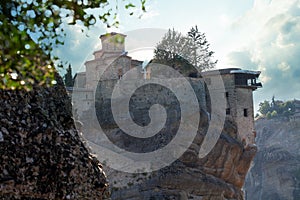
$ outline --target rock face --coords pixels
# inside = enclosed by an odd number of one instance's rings
[[[108,176],[112,186],[112,199],[120,200],[125,199],[135,200],[142,199],[174,199],[178,200],[191,199],[206,199],[213,200],[236,199],[240,200],[243,199],[243,193],[241,189],[244,183],[245,177],[256,151],[255,147],[244,149],[242,145],[234,139],[230,137],[225,129],[216,145],[210,153],[203,159],[198,159],[198,152],[204,136],[204,130],[201,130],[195,139],[192,145],[187,152],[176,161],[169,166],[158,171],[150,173],[145,173],[134,175],[115,171],[107,168]],[[118,180],[126,180],[123,184]]]
[[[252,160],[256,152],[256,147],[249,145],[247,148],[236,138],[237,132],[236,124],[227,118],[222,133],[217,143],[209,154],[201,160],[198,156],[199,150],[208,129],[209,123],[208,115],[206,110],[210,110],[209,106],[202,104],[199,111],[200,115],[199,129],[195,138],[188,150],[178,159],[170,165],[154,172],[143,172],[136,174],[132,174],[114,170],[104,165],[111,186],[112,200],[137,200],[144,199],[157,200],[164,199],[183,200],[187,199],[218,200],[233,199],[240,200],[244,199],[242,188],[244,181]],[[168,94],[163,96],[153,95],[142,95],[150,92],[143,93],[137,89],[137,94],[136,102],[132,102],[129,106],[131,116],[137,124],[146,124],[150,122],[149,117],[148,110],[154,102],[164,106],[167,114],[166,127],[155,136],[148,140],[136,141],[120,130],[114,121],[110,108],[110,99],[100,98],[104,96],[97,97],[96,107],[101,107],[97,112],[99,122],[110,141],[122,149],[132,152],[140,153],[154,151],[162,147],[171,141],[176,133],[176,129],[181,121],[176,117],[180,116],[180,108],[176,107],[176,99],[174,99],[162,87],[157,90]],[[102,142],[95,127],[87,125],[95,119],[86,119],[85,135],[89,141],[101,146]],[[199,101],[206,99],[204,91],[205,88],[201,87],[201,83],[194,83],[192,89],[201,91],[197,97]],[[101,86],[98,88],[110,88]],[[131,100],[135,100],[135,94]],[[118,100],[122,103],[122,98]],[[165,96],[169,98],[162,98]]]
[[[258,152],[254,159],[253,165],[247,176],[245,185],[246,197],[247,200],[262,200],[266,199],[287,200],[293,200],[300,199],[300,131],[300,126],[282,119],[271,120],[263,119],[256,120],[256,123]]]
[[[88,152],[75,128],[71,110],[71,101],[67,94],[60,77],[56,77],[58,83],[55,87],[45,88],[37,86],[31,92],[21,91],[0,91],[0,199],[103,199],[107,190],[107,184],[106,177],[99,162]]]

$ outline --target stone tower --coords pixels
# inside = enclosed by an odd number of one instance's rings
[[[260,74],[260,71],[255,71],[243,70],[239,68],[230,68],[228,69],[223,69],[204,72],[203,71],[202,75],[207,85],[212,84],[212,92],[218,92],[223,91],[218,88],[214,87],[212,80],[214,76],[221,76],[223,80],[225,90],[224,97],[226,101],[226,107],[224,111],[227,118],[236,123],[238,132],[237,139],[239,140],[247,146],[248,145],[255,144],[255,134],[254,120],[253,97],[253,91],[263,86],[257,80]]]
[[[85,62],[86,70],[86,87],[90,89],[95,89],[99,80],[103,80],[116,79],[121,77],[125,72],[131,68],[131,59],[125,51],[125,39],[126,35],[120,34],[115,32],[106,34],[100,36],[102,47],[103,48],[93,53],[95,59]]]
[[[125,51],[125,39],[126,35],[118,33],[112,32],[113,33],[108,33],[100,36],[101,41],[102,45],[102,52],[119,53],[121,53]]]
[[[120,79],[128,70],[133,70],[132,76],[134,76],[129,78],[135,79],[143,77],[142,68],[142,61],[135,60],[128,56],[125,50],[125,41],[126,35],[118,33],[112,32],[100,36],[101,43],[102,45],[102,49],[98,50],[93,53],[94,59],[85,62],[86,72],[80,72],[75,75],[75,82],[74,87],[72,92],[72,96],[74,104],[76,104],[75,108],[80,116],[82,112],[89,109],[93,104],[94,106],[95,91],[100,80],[101,81],[106,81]]]

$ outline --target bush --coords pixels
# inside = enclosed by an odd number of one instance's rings
[[[271,114],[271,118],[274,118],[278,116],[277,111],[275,109]]]
[[[267,119],[271,119],[272,117],[270,112],[266,112],[268,113],[266,115]]]

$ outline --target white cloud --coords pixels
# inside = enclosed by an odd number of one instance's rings
[[[256,104],[265,99],[270,99],[273,94],[276,98],[287,99],[300,98],[300,48],[300,0],[256,0],[253,7],[232,26],[237,33],[242,35],[242,39],[247,41],[243,48],[229,54],[229,61],[231,65],[242,66],[256,70],[262,71],[260,79],[263,83],[263,88],[259,90],[255,93]]]
[[[54,49],[54,54],[58,56],[63,62],[67,62],[71,64],[73,69],[73,73],[79,70],[80,71],[84,70],[84,63],[89,59],[90,59],[92,54],[95,50],[100,48],[100,41],[99,36],[105,32],[104,28],[98,27],[91,28],[82,32],[83,26],[77,24],[75,25],[67,25],[63,28],[65,29],[66,37],[64,41],[64,45],[59,46],[58,48]],[[64,73],[66,72],[61,72]]]
[[[159,15],[159,12],[155,10],[150,10],[152,11],[147,11],[147,12],[142,14],[141,19],[149,19],[155,17]]]
[[[281,62],[278,66],[279,69],[284,72],[290,70],[290,65],[289,65],[285,62]]]
[[[287,13],[290,8],[294,6],[298,3],[298,0],[255,0],[254,3],[253,8],[248,11],[242,16],[235,21],[232,25],[232,28],[238,30],[239,34],[242,34],[243,36],[247,35],[249,39],[254,40],[258,37],[259,37],[263,36],[264,28],[269,21],[273,18],[281,14]]]
[[[163,29],[153,28],[146,28],[142,29],[139,29],[130,31],[124,33],[127,35],[125,45],[126,43],[126,49],[129,53],[129,56],[131,56],[135,59],[144,60],[151,60],[153,57],[153,52],[158,42],[159,41],[160,41],[163,36],[167,31],[168,30]]]
[[[221,16],[219,17],[221,25],[225,27],[231,24],[232,23],[232,19],[226,14],[221,14],[223,15],[219,15]]]

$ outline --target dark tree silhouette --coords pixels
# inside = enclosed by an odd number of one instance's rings
[[[67,87],[73,87],[74,83],[74,80],[72,74],[72,68],[70,64],[69,63],[68,69],[67,67],[66,74],[65,73],[64,78],[65,86]]]

